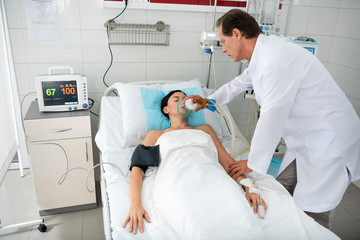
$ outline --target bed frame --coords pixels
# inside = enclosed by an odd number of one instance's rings
[[[230,114],[228,110],[218,104],[216,104],[217,109],[219,113],[225,118],[226,122],[230,124],[230,131],[232,134],[232,141],[230,155],[234,158],[244,152],[250,150],[250,145],[246,139],[238,129],[235,124],[233,119]],[[101,194],[103,210],[103,215],[104,231],[106,240],[112,240],[112,232],[110,218],[110,214],[111,216],[110,210],[109,201],[106,189],[106,180],[104,176],[105,171],[103,165],[102,157],[100,151],[100,180]],[[185,82],[183,81],[147,81],[143,82],[132,82],[128,84],[139,85],[161,84],[170,83],[174,83]],[[245,144],[247,146],[237,151],[236,152],[235,146],[236,138],[241,139]],[[116,88],[112,85],[105,90],[104,96],[109,96],[117,92]]]

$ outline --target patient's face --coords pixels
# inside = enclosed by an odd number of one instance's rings
[[[186,95],[184,93],[180,92],[175,92],[169,99],[167,104],[168,104],[167,106],[169,113],[177,114],[176,108],[177,106],[178,101],[181,99],[186,97]]]

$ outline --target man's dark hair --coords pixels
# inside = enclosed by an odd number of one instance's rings
[[[173,94],[177,92],[181,92],[185,94],[186,97],[186,94],[180,90],[174,90],[170,92],[162,99],[161,104],[161,111],[164,115],[165,116],[168,118],[169,118],[168,114],[166,114],[163,110],[163,108],[167,106],[168,105],[168,101]]]
[[[249,39],[257,37],[262,31],[259,26],[259,25],[253,17],[247,13],[238,9],[232,9],[226,13],[220,18],[217,21],[217,27],[221,27],[219,26],[222,25],[222,32],[224,36],[232,36],[233,34],[232,32],[235,28],[239,30],[243,36],[247,39]]]

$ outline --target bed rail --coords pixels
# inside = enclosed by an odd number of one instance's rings
[[[108,198],[106,188],[106,181],[103,175],[104,175],[105,171],[103,166],[101,163],[100,168],[100,179],[101,177],[100,185],[102,202],[103,212],[104,229],[105,239],[108,240],[112,240],[112,236],[110,220],[110,212]],[[102,163],[102,160],[99,161]],[[100,157],[101,159],[101,155],[100,153]]]

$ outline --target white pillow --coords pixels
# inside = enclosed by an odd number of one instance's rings
[[[123,121],[124,139],[121,145],[123,147],[135,146],[141,144],[147,133],[147,116],[142,99],[141,88],[160,89],[163,91],[169,91],[178,89],[180,90],[188,88],[197,88],[200,96],[204,97],[201,84],[197,78],[186,82],[161,84],[141,85],[128,84],[117,82],[112,85],[117,89],[120,98]],[[214,130],[218,137],[221,139],[222,135],[221,127],[215,114],[206,109],[204,112],[205,120]]]

